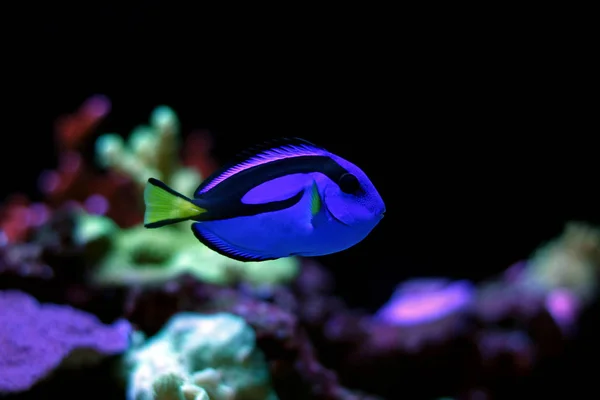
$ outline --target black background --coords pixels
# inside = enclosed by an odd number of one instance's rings
[[[486,12],[449,13],[445,10],[279,9],[272,8],[230,11],[218,15],[199,7],[170,6],[159,2],[128,3],[125,7],[102,1],[75,9],[55,4],[15,17],[4,40],[2,94],[4,99],[1,153],[4,194],[20,190],[34,195],[39,170],[55,166],[52,137],[54,118],[75,110],[86,97],[101,92],[112,99],[112,112],[99,131],[127,134],[135,125],[146,122],[153,107],[164,103],[177,110],[185,133],[197,128],[209,129],[215,136],[215,155],[221,163],[245,147],[273,137],[300,135],[358,164],[369,174],[387,204],[386,217],[366,240],[348,251],[319,259],[336,273],[339,292],[353,305],[375,308],[386,300],[399,280],[419,276],[443,276],[480,280],[528,256],[539,244],[559,234],[567,220],[582,220],[599,223],[597,89],[594,80],[593,49],[586,44],[587,25],[558,14],[550,18],[539,10],[525,15],[522,10],[502,16]]]

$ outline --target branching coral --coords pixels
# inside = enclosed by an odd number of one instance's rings
[[[76,203],[89,212],[108,215],[123,227],[140,222],[141,215],[132,204],[137,205],[139,200],[132,190],[131,182],[125,178],[118,178],[114,175],[98,174],[88,161],[87,150],[89,141],[93,139],[95,131],[110,111],[111,105],[109,99],[101,95],[96,95],[89,98],[73,113],[58,117],[55,126],[55,146],[58,151],[58,166],[54,169],[45,170],[40,175],[38,182],[39,190],[44,196],[43,206],[50,209],[56,209],[67,203]],[[31,227],[23,219],[21,225],[8,222],[15,216],[14,212],[29,202],[18,197],[9,200],[2,205],[3,215],[0,219],[0,224],[7,232],[9,240],[23,241]],[[109,207],[118,203],[119,207]]]
[[[137,127],[130,135],[126,143],[119,134],[105,134],[99,137],[96,143],[96,153],[99,164],[116,172],[131,178],[138,186],[138,191],[142,191],[148,179],[154,177],[163,181],[174,188],[184,193],[192,193],[200,182],[201,178],[199,171],[184,167],[179,162],[180,142],[181,138],[179,121],[174,111],[166,106],[160,106],[153,111],[150,120],[150,124]]]
[[[105,326],[94,316],[70,307],[48,304],[40,304],[29,295],[16,291],[0,291],[0,355],[0,393],[12,393],[27,390],[61,366],[80,366],[96,362],[103,357],[123,353],[129,345],[130,324],[123,320],[117,322],[111,326]]]
[[[45,203],[32,203],[24,195],[15,195],[5,201],[0,210],[0,228],[5,239],[10,242],[24,241],[31,230],[40,225],[47,219],[51,208],[59,205],[68,200],[73,201],[79,201],[84,205],[86,200],[98,187],[99,182],[92,177],[83,162],[81,151],[86,141],[110,110],[110,102],[105,96],[92,96],[83,103],[75,113],[62,116],[57,119],[55,126],[55,140],[56,146],[59,151],[59,165],[57,169],[44,171],[39,178],[39,189],[45,196]]]
[[[75,202],[89,213],[110,216],[120,227],[130,227],[142,221],[143,208],[140,199],[141,183],[155,170],[157,178],[167,174],[167,182],[184,191],[193,191],[200,180],[200,173],[209,174],[214,168],[214,160],[206,153],[210,147],[210,135],[206,132],[199,132],[189,137],[185,143],[184,161],[190,168],[182,167],[179,161],[179,128],[176,115],[167,107],[158,107],[153,114],[150,126],[140,127],[133,134],[130,140],[136,150],[125,149],[122,139],[117,135],[106,135],[97,141],[97,148],[103,154],[98,157],[110,170],[100,174],[89,161],[95,158],[88,156],[88,143],[94,139],[97,129],[111,110],[111,101],[103,95],[95,95],[85,100],[75,112],[58,117],[55,126],[55,146],[58,151],[58,167],[43,171],[39,178],[39,188],[45,198],[43,204],[33,205],[32,212],[41,210],[41,206],[55,209],[69,202]],[[0,208],[0,225],[7,240],[14,241],[24,240],[32,227],[23,218],[23,207],[30,207],[29,202],[21,196],[10,199]],[[111,159],[111,150],[120,143],[124,150],[120,155],[125,156],[123,160]],[[204,160],[192,159],[194,154]],[[146,169],[146,175],[140,171]],[[16,217],[21,223],[15,223]]]
[[[152,113],[149,125],[139,127],[133,131],[127,143],[117,134],[102,135],[96,142],[97,159],[109,170],[107,174],[98,174],[86,163],[81,148],[110,109],[110,101],[102,96],[94,96],[87,100],[76,113],[62,117],[56,125],[57,147],[62,151],[57,171],[47,171],[40,177],[41,187],[50,205],[55,208],[67,201],[74,201],[82,207],[73,241],[84,248],[88,263],[96,267],[91,276],[94,282],[104,284],[117,284],[156,283],[189,271],[203,281],[228,284],[242,281],[257,284],[270,284],[288,282],[297,274],[298,260],[291,258],[259,263],[242,263],[222,256],[208,249],[195,239],[189,228],[188,222],[162,228],[158,231],[148,231],[139,225],[143,209],[141,192],[148,178],[153,175],[185,193],[192,192],[200,182],[201,177],[197,169],[185,167],[179,162],[181,138],[178,119],[174,111],[165,106],[158,107]],[[18,198],[0,210],[1,240],[8,242],[24,241],[33,229],[46,221],[52,209],[43,204],[29,205],[27,199]],[[211,144],[207,132],[198,132],[190,137],[186,152],[186,163],[208,171],[215,166],[206,153]],[[191,160],[192,154],[200,154],[206,161]],[[136,190],[130,185],[133,180]],[[98,216],[104,214],[111,219]]]
[[[96,95],[87,99],[75,113],[64,115],[57,119],[55,126],[55,140],[59,153],[59,164],[57,169],[44,171],[40,176],[39,181],[40,189],[45,196],[48,203],[54,206],[60,205],[66,201],[78,201],[82,203],[90,196],[97,192],[107,196],[112,190],[106,191],[111,184],[105,178],[94,175],[83,154],[86,143],[90,140],[96,129],[110,111],[111,105],[109,99],[104,96]]]
[[[172,399],[199,400],[273,400],[277,398],[271,388],[268,367],[263,354],[256,348],[255,333],[244,320],[231,314],[204,315],[191,313],[181,313],[174,316],[157,335],[138,348],[132,349],[126,358],[130,371],[128,386],[128,400],[168,400]]]

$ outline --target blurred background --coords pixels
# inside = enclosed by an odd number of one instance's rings
[[[358,9],[300,10],[290,12],[264,7],[261,18],[248,17],[242,9],[219,22],[210,12],[159,2],[137,2],[117,6],[115,2],[102,2],[77,10],[52,4],[21,21],[4,40],[7,49],[3,51],[3,138],[0,161],[3,173],[2,200],[10,193],[21,192],[36,200],[42,199],[38,183],[40,171],[56,167],[58,160],[54,137],[56,118],[75,111],[89,96],[101,94],[111,100],[111,111],[96,129],[99,133],[116,132],[125,136],[159,105],[169,105],[179,116],[183,137],[196,130],[211,132],[212,154],[219,166],[244,148],[275,137],[298,136],[320,145],[362,167],[376,185],[387,205],[386,217],[366,240],[345,252],[317,259],[335,275],[336,293],[352,307],[374,312],[388,300],[399,282],[414,277],[446,277],[479,282],[528,257],[538,246],[560,235],[569,220],[600,224],[599,200],[596,85],[592,86],[593,54],[581,38],[588,35],[585,24],[573,27],[529,15],[505,21],[491,20],[482,15],[472,19],[446,18],[443,12],[362,11]],[[582,338],[589,347],[596,340]]]

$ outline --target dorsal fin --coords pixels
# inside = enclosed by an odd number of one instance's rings
[[[330,155],[325,149],[301,138],[281,138],[267,141],[249,148],[236,155],[233,160],[204,180],[194,193],[195,198],[207,192],[224,180],[240,172],[252,167],[287,158],[313,155],[317,156]]]

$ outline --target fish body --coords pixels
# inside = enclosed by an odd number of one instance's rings
[[[304,256],[319,256],[342,251],[358,243],[365,238],[384,216],[385,205],[376,189],[365,173],[355,165],[309,142],[297,138],[276,140],[245,151],[235,160],[210,176],[196,190],[192,199],[186,197],[153,178],[149,179],[145,192],[146,213],[144,222],[147,229],[187,220],[197,221],[192,225],[193,234],[206,246],[228,257],[243,261],[262,261],[297,255]]]

